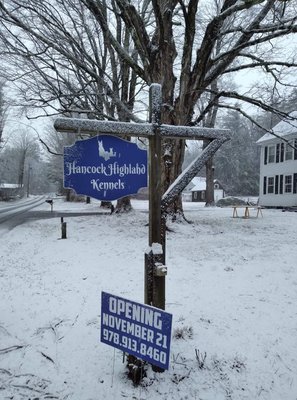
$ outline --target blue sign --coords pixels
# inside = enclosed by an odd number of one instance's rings
[[[130,142],[114,136],[104,135],[100,135],[86,140],[79,140],[72,146],[64,147],[64,188],[69,188],[74,189],[77,194],[81,194],[105,201],[111,201],[119,198],[137,193],[140,188],[147,186],[147,151],[139,148],[136,143]]]
[[[101,342],[133,355],[150,363],[164,369],[168,369],[169,365],[172,319],[172,315],[160,309],[138,303],[103,292],[102,292],[101,315]]]

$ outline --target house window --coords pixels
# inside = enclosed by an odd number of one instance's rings
[[[280,179],[279,189],[279,193],[282,194],[283,194],[283,175],[280,175],[279,179]]]
[[[292,175],[286,175],[285,178],[285,193],[292,193],[292,184],[293,180],[292,179]]]
[[[267,186],[267,191],[269,194],[274,193],[274,177],[268,177]]]
[[[293,176],[293,193],[297,193],[297,173],[294,173]]]
[[[202,191],[201,194],[201,200],[205,200],[205,191]]]
[[[293,148],[291,147],[293,144],[293,142],[291,141],[287,143],[286,144],[285,158],[288,162],[288,160],[292,160],[293,158]]]
[[[280,161],[283,162],[284,160],[284,143],[281,143],[281,148]]]
[[[276,146],[276,163],[279,163],[280,159],[280,144],[279,142]]]
[[[273,146],[269,146],[268,149],[268,163],[274,163],[275,161],[276,149],[274,144]]]
[[[276,175],[275,178],[275,188],[274,193],[277,194],[278,194],[279,190],[279,175]]]

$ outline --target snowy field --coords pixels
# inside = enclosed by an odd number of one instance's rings
[[[149,370],[142,384],[136,387],[127,378],[122,353],[100,342],[100,298],[103,291],[139,302],[143,302],[143,257],[147,247],[148,215],[144,210],[147,203],[134,201],[134,212],[127,215],[103,215],[66,218],[68,239],[61,240],[60,218],[33,220],[11,230],[0,228],[0,399],[27,400],[59,399],[80,400],[122,399],[203,400],[297,400],[297,214],[278,210],[263,210],[263,217],[255,218],[256,210],[251,210],[251,219],[232,218],[232,208],[205,208],[192,203],[185,203],[186,215],[192,222],[171,225],[174,231],[167,234],[167,246],[166,311],[173,313],[173,337],[171,343],[171,357],[169,370],[160,374]],[[61,200],[55,202],[55,210],[98,210],[98,203],[86,204],[67,204]],[[49,210],[48,203],[38,209]]]

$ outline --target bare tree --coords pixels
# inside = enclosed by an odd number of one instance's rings
[[[48,165],[47,172],[47,177],[50,182],[55,183],[56,189],[59,193],[65,193],[63,186],[63,150],[65,146],[70,146],[74,144],[77,139],[79,139],[78,135],[74,133],[66,133],[62,135],[55,131],[52,124],[45,129],[45,133],[44,138],[39,137],[40,141],[47,151],[47,157],[46,157]],[[67,200],[70,200],[70,190],[67,188],[66,193]]]
[[[4,81],[0,79],[0,149],[3,148],[4,144],[3,136],[3,132],[6,120],[7,120],[8,105],[4,97]]]
[[[86,114],[88,118],[107,119],[119,119],[123,121],[137,120],[132,111],[134,106],[137,76],[131,69],[118,55],[108,41],[104,40],[100,28],[85,6],[75,1],[58,1],[54,4],[38,4],[37,12],[39,19],[31,28],[50,36],[50,43],[55,43],[54,48],[42,41],[39,36],[29,34],[30,40],[16,42],[13,38],[13,45],[3,36],[4,53],[10,55],[12,50],[18,54],[18,58],[13,57],[13,64],[15,68],[5,75],[16,84],[20,99],[20,104],[28,114],[35,109],[43,109],[46,115],[52,114],[62,114],[70,116],[74,114]],[[131,43],[131,35],[119,17],[113,21],[117,39],[122,46],[127,49]],[[118,209],[131,209],[130,198],[124,198],[118,201]],[[137,52],[132,52],[133,59],[137,61]],[[105,5],[105,15],[107,19],[107,9]],[[114,1],[112,7],[116,8]],[[67,27],[64,20],[68,21]]]
[[[281,116],[285,113],[268,105],[265,98],[261,98],[258,91],[247,93],[225,89],[221,82],[236,73],[251,70],[263,72],[277,89],[291,84],[287,77],[288,69],[296,67],[294,53],[282,52],[278,46],[282,39],[296,33],[296,3],[291,1],[271,0],[215,0],[211,2],[192,0],[154,0],[150,1],[114,0],[54,0],[50,2],[38,0],[28,0],[24,4],[18,0],[1,0],[0,5],[0,24],[2,46],[9,61],[18,59],[20,72],[14,71],[10,79],[21,78],[17,84],[25,103],[30,106],[42,107],[48,112],[50,106],[54,113],[62,113],[74,106],[91,111],[91,116],[97,118],[113,118],[138,122],[141,101],[145,99],[145,91],[137,91],[155,82],[163,85],[163,104],[162,123],[178,125],[199,124],[206,120],[207,115],[218,107],[234,107],[235,102],[246,103]],[[181,171],[185,148],[183,140],[164,140],[163,189],[167,188]],[[180,201],[176,201],[172,208],[174,215],[182,210]],[[237,110],[249,118],[249,116],[240,106]],[[204,106],[198,109],[197,105],[204,98]]]
[[[15,163],[16,167],[17,175],[17,182],[20,187],[23,187],[25,182],[25,175],[26,171],[29,167],[30,160],[38,160],[40,156],[40,150],[39,146],[38,141],[24,129],[20,129],[15,133],[15,137],[11,145],[13,149],[15,154],[14,158],[11,162]]]

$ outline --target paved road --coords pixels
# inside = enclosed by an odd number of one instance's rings
[[[11,229],[30,220],[39,219],[53,218],[70,217],[74,217],[84,215],[90,215],[109,214],[110,212],[109,210],[105,211],[95,212],[67,212],[37,210],[35,208],[45,203],[45,196],[40,196],[40,197],[28,200],[17,202],[10,205],[5,205],[0,207],[0,227],[3,227],[7,229]]]
[[[46,197],[42,196],[32,198],[24,199],[9,204],[1,203],[0,212],[0,223],[6,223],[13,219],[22,215],[26,213],[30,210],[44,203]]]

